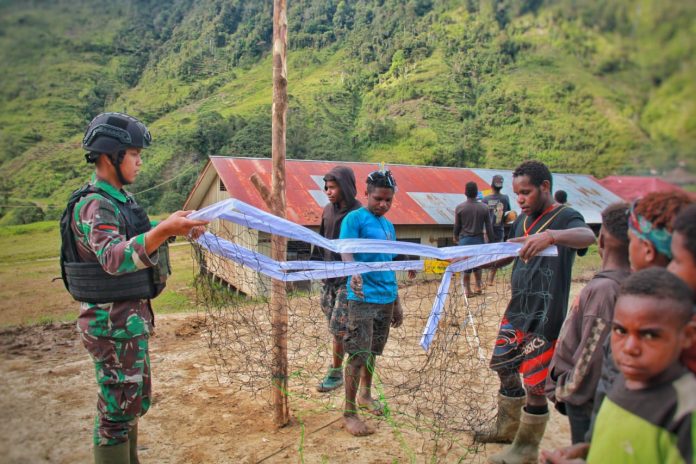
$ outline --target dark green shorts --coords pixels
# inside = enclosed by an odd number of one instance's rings
[[[346,352],[351,355],[365,355],[369,353],[376,355],[381,355],[388,338],[394,305],[394,303],[378,304],[348,300],[348,309],[347,332],[344,338],[344,347]]]

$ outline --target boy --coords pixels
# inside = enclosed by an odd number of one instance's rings
[[[317,392],[327,392],[333,390],[343,385],[342,365],[344,356],[343,338],[346,330],[347,309],[346,286],[347,278],[334,278],[323,281],[321,301],[321,307],[327,319],[329,330],[333,337],[332,363],[325,377],[317,386]],[[356,197],[357,192],[354,173],[351,168],[343,166],[335,166],[323,178],[325,183],[324,188],[329,200],[323,211],[319,232],[324,238],[335,239],[339,237],[342,221],[347,214],[361,206]],[[341,261],[340,255],[324,249],[324,261]]]
[[[512,296],[500,326],[490,366],[499,376],[501,385],[498,397],[498,416],[491,430],[475,432],[475,439],[480,442],[514,442],[501,453],[491,456],[489,460],[496,463],[536,461],[538,454],[538,445],[543,435],[549,415],[545,391],[545,379],[568,304],[572,266],[577,249],[585,248],[595,242],[595,236],[578,212],[568,207],[555,204],[552,195],[552,176],[547,167],[539,161],[526,161],[518,166],[513,173],[513,189],[522,212],[513,225],[511,240],[523,244],[513,266],[511,280]],[[554,244],[558,246],[558,257],[537,257],[538,253]],[[519,375],[523,375],[524,387]]]
[[[683,209],[677,216],[674,221],[673,228],[673,235],[671,245],[671,250],[673,258],[667,269],[679,277],[690,286],[692,290],[696,293],[696,205],[692,204]],[[696,373],[696,342],[682,355],[682,361],[692,372]],[[694,314],[692,320],[696,321],[696,314]]]
[[[548,398],[555,402],[559,410],[565,409],[569,419],[573,444],[583,442],[590,423],[594,395],[601,372],[604,341],[609,337],[614,308],[621,282],[630,275],[630,266],[628,255],[627,214],[630,206],[622,202],[608,206],[602,213],[602,227],[598,238],[599,253],[602,260],[602,268],[582,290],[571,306],[569,315],[564,323],[557,347],[550,365],[546,389]]]
[[[87,128],[83,142],[87,161],[96,165],[90,183],[72,194],[61,223],[62,246],[61,265],[67,288],[80,304],[77,327],[83,343],[95,365],[98,387],[97,417],[94,422],[93,442],[95,463],[138,463],[137,449],[138,419],[147,412],[151,402],[151,386],[148,345],[154,322],[150,301],[157,293],[141,292],[142,288],[154,288],[163,283],[148,268],[155,268],[163,258],[157,250],[171,236],[187,236],[195,238],[203,232],[206,221],[188,219],[189,211],[177,211],[152,229],[146,213],[123,188],[135,181],[142,165],[141,152],[151,144],[151,134],[139,120],[123,113],[102,113],[94,118]],[[101,279],[95,290],[94,277]],[[72,269],[84,270],[80,273],[74,274]],[[85,276],[84,268],[90,271]]]
[[[690,198],[685,194],[677,192],[652,192],[633,203],[628,216],[629,259],[633,272],[653,267],[666,268],[672,258],[671,248],[673,224],[677,213],[690,204]],[[619,371],[613,361],[610,344],[605,343],[605,351],[601,377],[595,397],[593,414],[596,415],[604,397],[611,388],[611,384]]]
[[[456,243],[460,245],[475,245],[485,243],[484,236],[484,230],[491,241],[494,233],[488,208],[476,199],[479,193],[477,184],[472,181],[465,184],[465,192],[467,200],[456,207],[453,234]],[[465,286],[466,296],[478,295],[482,293],[482,269],[466,270],[463,275]],[[470,281],[472,272],[474,273],[475,279],[475,289],[472,293]]]
[[[696,424],[696,402],[693,395],[696,390],[696,377],[679,362],[680,353],[695,342],[696,324],[692,320],[693,292],[683,281],[662,268],[653,267],[633,274],[623,284],[615,309],[611,338],[612,354],[620,372],[602,405],[596,422],[587,462],[692,463],[694,459],[694,436]],[[549,463],[567,462],[555,452],[542,455]]]
[[[370,394],[376,356],[381,355],[388,338],[390,325],[399,328],[403,318],[402,309],[398,298],[396,277],[394,271],[377,271],[350,276],[348,282],[348,313],[347,330],[344,339],[344,348],[349,357],[345,370],[345,392],[344,421],[346,430],[354,436],[365,436],[375,432],[356,415],[358,408],[366,409],[376,415],[382,415],[384,406]],[[351,212],[343,219],[339,238],[366,238],[396,241],[395,227],[384,216],[391,207],[396,187],[396,183],[390,172],[381,170],[371,173],[367,179],[367,206]],[[377,262],[393,260],[394,255],[379,253],[342,254],[343,261]]]

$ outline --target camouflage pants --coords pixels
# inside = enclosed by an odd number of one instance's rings
[[[113,445],[127,441],[129,429],[136,424],[138,418],[146,413],[149,408],[151,399],[151,388],[150,365],[148,349],[148,336],[139,336],[128,339],[117,339],[98,337],[81,332],[82,342],[94,361],[98,388],[97,414],[94,429],[94,446],[104,446]]]
[[[348,301],[347,299],[346,278],[328,279],[324,281],[321,296],[321,308],[327,319],[329,330],[334,335],[344,337],[346,330]]]

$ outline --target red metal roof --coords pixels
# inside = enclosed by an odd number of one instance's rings
[[[646,176],[608,176],[598,181],[606,188],[620,197],[625,201],[631,202],[637,198],[641,197],[648,193],[659,191],[677,191],[686,193],[682,188],[656,177]]]
[[[482,192],[491,188],[487,182],[468,169],[453,168],[398,165],[386,165],[393,174],[398,186],[398,190],[391,209],[385,216],[396,225],[428,225],[443,224],[426,211],[409,193],[430,193],[447,194],[464,195],[465,184],[470,181],[475,181]],[[354,169],[358,191],[358,199],[365,205],[365,180],[369,173],[379,168],[376,163],[367,163],[292,160],[286,160],[286,189],[287,219],[306,226],[319,225],[323,207],[321,201],[326,201],[323,191],[323,183],[320,179],[335,165],[345,165]],[[201,180],[212,166],[218,174],[230,196],[267,211],[268,209],[250,180],[252,174],[257,173],[270,189],[272,164],[268,158],[211,157],[194,190],[198,188]],[[192,202],[192,191],[186,203],[186,207],[200,207]]]

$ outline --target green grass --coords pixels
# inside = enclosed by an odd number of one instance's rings
[[[79,305],[70,296],[65,289],[61,280],[53,280],[60,276],[58,256],[60,243],[57,222],[43,222],[20,226],[10,226],[0,227],[0,281],[4,282],[0,289],[0,327],[27,324],[40,324],[73,320],[77,317]],[[178,242],[169,249],[173,272],[163,293],[153,301],[154,310],[160,314],[196,311],[195,294],[193,287],[193,265],[190,247],[187,242]]]
[[[590,278],[601,269],[601,258],[598,253],[597,244],[590,246],[586,255],[582,257],[576,256],[572,273],[572,278],[575,280],[587,280]]]
[[[26,225],[8,226],[0,226],[0,262],[4,264],[14,264],[28,261],[53,258],[59,257],[60,249],[60,237],[57,221],[46,221]]]

